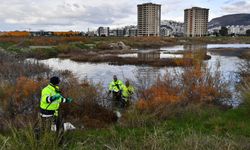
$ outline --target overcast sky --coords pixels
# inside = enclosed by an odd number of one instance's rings
[[[46,30],[67,31],[71,30],[78,31],[87,31],[88,29],[93,30],[100,26],[109,26],[113,28],[128,25],[137,25],[137,4],[148,2],[158,3],[162,5],[162,20],[174,20],[183,22],[184,10],[185,8],[189,8],[195,6],[209,8],[210,10],[210,20],[213,18],[228,14],[239,13],[250,13],[250,0],[150,0],[79,0],[0,0],[0,31],[19,30]]]

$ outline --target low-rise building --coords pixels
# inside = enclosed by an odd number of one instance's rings
[[[109,34],[110,36],[121,37],[125,36],[125,30],[122,28],[118,28],[116,29],[110,30]]]
[[[34,37],[43,36],[52,36],[52,32],[49,31],[45,31],[42,30],[38,31],[32,31],[31,30],[30,35]]]
[[[170,27],[165,25],[161,25],[160,31],[160,35],[164,37],[171,36],[173,31],[171,27],[170,29]]]
[[[96,31],[90,31],[86,32],[85,36],[92,37],[99,35],[98,34],[98,32]]]
[[[246,33],[246,31],[250,29],[250,25],[246,26],[242,25],[235,25],[237,26],[231,25],[233,26],[227,26],[228,30],[229,35],[230,34],[243,35],[247,34]]]
[[[215,27],[208,29],[208,33],[211,34],[219,34],[220,29],[221,31],[221,26],[217,26],[219,27]]]
[[[178,22],[170,20],[165,20],[161,22],[161,36],[183,36],[184,32],[184,23],[180,22]]]
[[[134,26],[132,25],[130,26],[125,26],[124,31],[125,29],[124,33],[125,31],[125,35],[123,36],[130,37],[137,36],[137,30],[138,32],[137,27],[138,26]]]
[[[110,27],[99,27],[97,31],[98,32],[98,36],[107,37],[109,36],[110,29],[108,28]]]
[[[233,34],[238,35],[245,35],[247,30],[250,30],[250,25],[245,26],[243,25],[229,25],[225,27],[228,29],[228,34],[231,35]],[[211,28],[208,30],[209,34],[215,34],[215,33],[219,34],[220,29],[221,31],[222,26],[219,26]]]
[[[138,29],[136,28],[132,28],[130,29],[129,30],[129,37],[133,37],[138,35]]]

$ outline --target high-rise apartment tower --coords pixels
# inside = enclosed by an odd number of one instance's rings
[[[207,35],[208,31],[208,23],[209,9],[196,7],[194,7],[190,9],[185,9],[184,14],[184,28],[185,36],[190,37],[199,37]]]
[[[159,36],[160,34],[161,15],[161,5],[157,4],[150,3],[147,3],[143,4],[137,5],[138,9],[138,36]]]

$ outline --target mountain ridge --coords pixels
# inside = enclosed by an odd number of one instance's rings
[[[220,26],[237,25],[250,25],[250,13],[241,13],[239,14],[232,14],[219,17],[212,19],[209,23],[209,28],[219,27]]]

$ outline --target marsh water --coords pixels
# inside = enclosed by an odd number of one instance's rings
[[[147,78],[149,80],[147,84],[152,84],[158,75],[163,75],[166,70],[170,71],[177,70],[181,70],[180,66],[176,68],[170,67],[152,67],[144,65],[139,66],[133,65],[123,65],[119,66],[115,65],[109,65],[109,63],[100,63],[96,64],[92,63],[87,63],[75,62],[71,60],[67,59],[51,58],[53,59],[41,60],[39,62],[47,65],[54,70],[69,70],[77,77],[81,80],[87,77],[89,79],[96,83],[101,82],[106,88],[111,80],[113,75],[117,75],[119,79],[124,80],[128,79],[133,81],[137,81],[137,77],[143,78]],[[163,47],[157,50],[153,49],[135,49],[139,52],[132,54],[127,54],[119,55],[119,57],[135,57],[139,59],[148,60],[152,60],[164,58],[171,58],[175,57],[180,58],[183,56],[180,54],[175,54],[175,52],[186,50],[205,50],[211,56],[211,60],[203,61],[213,70],[214,70],[218,61],[220,62],[220,69],[224,78],[224,80],[231,81],[230,86],[233,93],[234,91],[234,85],[235,77],[235,73],[237,72],[239,64],[243,60],[235,56],[224,56],[214,53],[209,52],[210,49],[223,48],[237,49],[246,48],[250,48],[250,44],[210,44],[206,45],[177,45],[169,47]],[[235,96],[233,99],[237,99]]]

